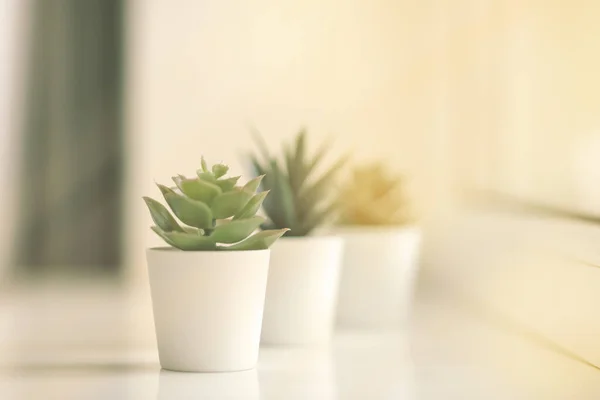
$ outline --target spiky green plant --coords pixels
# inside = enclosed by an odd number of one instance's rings
[[[332,182],[337,172],[346,163],[346,157],[341,158],[320,176],[316,176],[315,170],[320,164],[329,149],[329,143],[325,143],[312,158],[306,155],[306,131],[303,129],[297,134],[294,147],[284,146],[284,161],[281,165],[276,158],[271,156],[261,136],[255,132],[255,136],[261,151],[261,157],[254,155],[250,156],[254,171],[257,176],[266,176],[261,184],[262,188],[270,191],[270,196],[263,202],[263,208],[270,221],[263,226],[272,229],[287,227],[291,229],[285,235],[290,236],[305,236],[329,218],[334,211],[335,207],[329,195],[332,188]]]
[[[184,224],[180,224],[160,202],[148,197],[143,198],[147,205],[155,225],[150,228],[167,243],[176,248],[189,251],[200,250],[252,250],[267,249],[289,229],[283,228],[276,230],[266,230],[250,236],[259,226],[265,222],[265,218],[255,215],[268,194],[268,190],[255,194],[264,176],[259,176],[249,181],[243,186],[236,186],[240,176],[227,178],[228,166],[216,163],[210,170],[202,157],[202,168],[197,171],[197,177],[191,179],[181,175],[173,177],[176,187],[157,184],[168,205],[174,214]]]
[[[343,225],[404,225],[412,221],[405,196],[402,177],[390,175],[382,163],[375,163],[355,168],[351,177],[341,188],[337,202],[339,210],[339,223]]]

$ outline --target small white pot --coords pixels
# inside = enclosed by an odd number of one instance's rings
[[[341,238],[330,236],[316,236],[312,237],[282,237],[271,248],[271,258],[261,340],[264,344],[311,344],[327,342],[330,338],[335,320],[335,312],[343,247],[343,242]]]
[[[377,328],[392,328],[399,325],[407,319],[411,304],[415,279],[418,268],[418,260],[421,237],[420,229],[409,227],[354,227],[339,229],[338,234],[345,239],[344,258],[339,291],[337,320],[339,327]]]
[[[253,368],[257,361],[269,262],[269,250],[245,251],[182,251],[175,249],[147,249],[147,256],[154,316],[160,362],[164,369],[179,371],[200,372],[239,371]]]

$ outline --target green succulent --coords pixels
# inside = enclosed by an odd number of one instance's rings
[[[263,226],[270,229],[288,227],[287,236],[305,236],[328,219],[335,210],[335,205],[329,198],[332,182],[337,172],[346,163],[346,157],[341,158],[320,176],[316,176],[315,170],[320,164],[329,149],[329,143],[325,143],[312,158],[306,155],[306,131],[303,129],[297,134],[294,147],[284,146],[284,162],[282,163],[270,155],[264,142],[259,134],[255,132],[256,139],[261,150],[261,156],[254,155],[250,156],[254,171],[257,176],[266,176],[261,183],[262,189],[270,191],[269,197],[264,201],[263,208],[270,221]]]
[[[351,177],[341,188],[337,202],[339,213],[339,222],[343,225],[404,225],[410,223],[412,218],[408,209],[402,177],[392,176],[382,164],[376,163],[355,168]]]
[[[176,248],[189,251],[209,250],[252,250],[267,249],[289,229],[283,228],[276,230],[265,230],[250,236],[259,226],[265,222],[265,218],[255,215],[268,194],[268,190],[255,193],[264,177],[259,175],[242,186],[236,186],[240,176],[227,178],[228,166],[216,163],[210,170],[202,157],[202,168],[197,171],[197,177],[190,178],[180,175],[173,177],[174,187],[157,184],[166,202],[181,224],[176,220],[168,209],[159,202],[149,197],[143,197],[155,225],[150,228],[168,244]]]

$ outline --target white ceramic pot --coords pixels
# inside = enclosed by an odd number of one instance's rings
[[[165,369],[178,371],[201,372],[237,371],[254,368],[257,361],[269,262],[269,250],[245,251],[181,251],[174,248],[148,249],[147,256],[155,325],[161,366]]]
[[[316,236],[312,237],[282,237],[272,247],[261,341],[266,344],[310,344],[327,342],[330,338],[335,320],[335,312],[343,247],[343,242],[341,238],[330,236]]]
[[[393,328],[405,321],[410,309],[417,269],[421,237],[420,229],[415,228],[353,227],[340,229],[338,233],[345,241],[344,258],[339,291],[337,320],[340,327],[378,328]]]

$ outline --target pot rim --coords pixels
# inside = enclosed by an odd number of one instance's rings
[[[275,245],[281,240],[287,242],[291,242],[298,241],[296,242],[309,241],[317,241],[321,240],[328,241],[335,241],[343,239],[337,234],[332,232],[333,233],[317,234],[312,234],[304,236],[283,236],[279,240],[273,244]]]
[[[241,254],[248,253],[252,253],[269,252],[270,249],[244,250],[234,250],[230,251],[224,250],[198,250],[190,251],[178,249],[174,247],[170,246],[156,246],[146,248],[146,251],[151,252],[156,252],[165,253],[172,252],[178,254],[190,253],[191,254],[226,254],[237,253]]]

